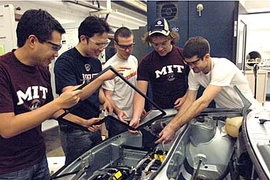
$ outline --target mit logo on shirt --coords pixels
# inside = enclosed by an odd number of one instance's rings
[[[38,99],[43,98],[41,99],[46,99],[48,91],[48,88],[47,87],[39,86],[32,86],[27,88],[26,92],[24,92],[20,90],[17,91],[17,95],[18,99],[17,105],[21,105],[25,102],[23,101],[30,101],[34,99]]]
[[[166,75],[175,72],[172,70],[176,69],[177,71],[177,73],[182,73],[182,69],[184,69],[184,66],[182,65],[167,65],[169,66],[164,66],[160,71],[158,70],[155,71],[156,77],[157,78],[158,78],[162,75]]]

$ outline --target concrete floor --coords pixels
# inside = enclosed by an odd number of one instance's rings
[[[44,136],[46,147],[46,153],[49,167],[51,174],[55,173],[55,172],[63,166],[64,166],[65,160],[65,156],[62,148],[61,145],[59,134],[58,124],[57,121],[53,120],[48,120],[42,124],[42,128]],[[102,131],[102,138],[105,139],[106,139],[107,135],[107,132],[105,127],[103,124]]]
[[[55,173],[55,172],[63,166],[65,161],[65,157],[62,149],[58,131],[58,124],[53,122],[55,120],[49,120],[44,123],[43,126],[43,131],[46,147],[46,151],[48,163],[51,174]]]

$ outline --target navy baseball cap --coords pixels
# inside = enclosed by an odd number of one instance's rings
[[[155,20],[154,24],[151,25],[149,32],[149,36],[150,36],[155,33],[159,33],[164,35],[167,36],[170,34],[170,29],[169,24],[165,18],[159,18]]]

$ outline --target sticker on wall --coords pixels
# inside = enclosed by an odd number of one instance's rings
[[[2,55],[6,52],[5,51],[4,45],[0,45],[0,55]]]

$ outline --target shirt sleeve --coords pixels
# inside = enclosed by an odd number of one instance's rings
[[[67,58],[68,57],[62,57],[60,56],[56,61],[54,66],[55,82],[56,92],[57,94],[61,94],[62,93],[62,89],[67,86],[73,86],[77,85],[75,74],[74,75],[74,70],[71,63],[70,64]]]
[[[102,88],[107,90],[112,91],[114,90],[115,82],[114,84],[114,79],[110,80],[108,80],[104,81],[103,86],[102,84]]]
[[[10,82],[12,81],[8,79],[11,78],[5,73],[5,69],[1,67],[0,68],[0,90],[1,88],[0,95],[0,113],[7,112],[14,112],[14,107],[12,94],[9,92],[12,92],[10,88],[11,86]]]
[[[137,80],[143,80],[148,81],[150,80],[149,73],[149,69],[148,71],[149,67],[147,61],[147,59],[143,58],[145,59],[142,59],[138,67],[137,76]]]
[[[195,73],[191,70],[189,71],[188,80],[188,85],[190,90],[196,90],[194,91],[198,90],[200,85],[196,77],[196,73]]]

